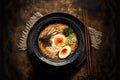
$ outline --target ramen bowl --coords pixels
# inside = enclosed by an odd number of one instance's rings
[[[27,42],[27,46],[29,53],[33,55],[34,54],[38,60],[48,66],[59,67],[75,64],[80,64],[84,61],[86,56],[85,51],[85,43],[84,30],[84,26],[82,22],[75,17],[69,14],[65,13],[52,13],[47,15],[46,15],[41,18],[35,23],[30,31],[29,35],[28,36]]]

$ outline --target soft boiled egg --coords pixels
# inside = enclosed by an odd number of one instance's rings
[[[59,55],[59,58],[65,58],[69,56],[71,51],[71,47],[69,46],[64,46],[60,51],[58,55]]]
[[[64,35],[62,34],[58,34],[54,36],[52,40],[52,46],[60,46],[60,47],[64,46],[65,42],[65,38],[66,39]]]

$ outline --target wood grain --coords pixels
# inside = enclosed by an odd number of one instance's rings
[[[4,65],[3,63],[4,69],[4,80],[35,80],[36,78],[34,71],[35,70],[32,65],[27,54],[27,51],[21,51],[17,50],[17,45],[18,41],[21,36],[21,31],[23,30],[26,23],[33,14],[38,11],[42,13],[44,15],[54,12],[63,12],[68,13],[76,17],[83,22],[82,9],[85,8],[88,12],[88,26],[92,27],[98,30],[103,32],[102,43],[100,49],[98,50],[91,48],[92,64],[92,71],[98,79],[105,80],[107,80],[108,76],[108,72],[109,66],[107,65],[109,61],[109,55],[111,48],[111,44],[109,44],[113,41],[110,39],[111,31],[112,31],[110,27],[109,27],[107,23],[107,19],[106,10],[107,8],[104,1],[102,0],[96,2],[96,0],[91,0],[84,2],[84,0],[21,0],[17,1],[15,0],[9,1],[11,0],[7,0],[5,1],[4,2],[4,19],[5,23],[3,30],[3,52],[4,58],[3,56]],[[66,75],[68,76],[63,79],[67,80],[80,80],[81,77],[87,78],[87,67],[86,60],[84,63],[77,71],[70,75]],[[44,79],[41,79],[47,76],[41,74],[40,73],[41,80],[46,80]],[[51,76],[48,76],[48,78],[45,79],[48,80],[47,79],[51,78],[52,80]]]

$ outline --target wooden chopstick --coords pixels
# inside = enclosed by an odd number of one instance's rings
[[[88,14],[86,9],[83,9],[83,16],[85,29],[85,34],[86,46],[86,50],[87,58],[87,62],[88,76],[88,80],[90,80],[89,77],[90,76],[92,72],[91,61],[90,48],[90,39],[88,29]]]

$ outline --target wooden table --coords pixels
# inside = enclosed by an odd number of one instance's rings
[[[68,13],[76,17],[83,22],[82,11],[83,8],[86,8],[88,12],[88,25],[102,32],[103,33],[101,46],[100,47],[98,50],[94,48],[91,48],[92,62],[92,67],[93,73],[97,78],[99,80],[108,80],[108,74],[109,68],[108,64],[109,60],[109,55],[112,49],[111,48],[112,44],[111,33],[113,29],[114,28],[110,27],[107,20],[109,19],[106,11],[107,9],[106,3],[104,1],[100,0],[75,0],[22,0],[16,1],[18,0],[12,0],[14,1],[10,1],[3,3],[5,4],[4,9],[4,22],[5,20],[4,25],[5,23],[3,30],[3,53],[4,71],[4,79],[7,80],[35,80],[36,78],[36,76],[34,72],[34,69],[31,63],[27,54],[27,51],[19,51],[17,48],[17,44],[19,41],[20,36],[21,38],[21,33],[30,17],[36,12],[40,12],[44,15],[55,12],[63,12]],[[85,60],[84,62],[80,68],[77,71],[70,75],[65,75],[67,76],[63,78],[62,76],[57,77],[57,79],[55,77],[55,80],[57,80],[61,79],[62,77],[62,80],[85,80],[87,79],[83,79],[87,77],[87,64]],[[48,75],[43,75],[42,73],[40,74],[39,75],[39,80],[54,80],[54,78],[53,77]]]

